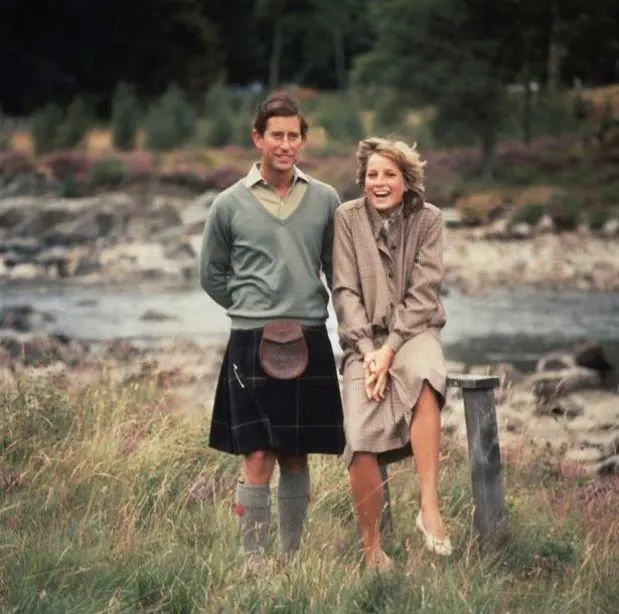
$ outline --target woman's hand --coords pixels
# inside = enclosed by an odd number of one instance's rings
[[[365,390],[368,398],[377,401],[383,400],[388,381],[389,370],[393,362],[395,354],[389,346],[385,345],[379,349],[365,355],[363,364],[365,377]]]

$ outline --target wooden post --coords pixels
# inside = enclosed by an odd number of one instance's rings
[[[499,385],[499,378],[495,376],[461,375],[449,375],[447,382],[448,387],[460,387],[463,392],[470,468],[473,496],[475,504],[474,525],[485,542],[498,543],[507,536],[507,517],[504,499],[496,410],[493,389]],[[383,495],[383,507],[381,519],[381,532],[391,532],[392,522],[387,465],[380,466]]]
[[[495,376],[453,375],[448,378],[448,386],[458,386],[463,392],[470,470],[473,494],[475,503],[474,525],[486,542],[500,542],[507,535],[507,518],[504,497],[496,408],[493,389],[499,385],[499,378]]]

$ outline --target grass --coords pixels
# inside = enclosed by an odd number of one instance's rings
[[[251,612],[260,613],[485,612],[610,613],[618,602],[619,522],[613,497],[619,482],[615,477],[604,482],[567,471],[542,454],[521,452],[510,457],[505,472],[511,538],[501,551],[484,551],[470,528],[472,505],[465,452],[447,440],[442,468],[441,497],[456,550],[451,560],[440,560],[425,552],[414,525],[419,492],[407,464],[395,465],[391,471],[395,529],[385,548],[398,561],[398,571],[386,578],[373,577],[360,569],[357,531],[344,469],[337,459],[312,457],[312,501],[302,552],[287,569],[274,562],[257,575],[249,574],[238,555],[232,500],[239,465],[238,458],[218,454],[206,447],[207,417],[197,421],[169,408],[166,391],[149,381],[119,387],[111,376],[88,388],[57,388],[50,382],[28,379],[0,386],[0,413],[4,435],[0,449],[0,609],[4,612]]]

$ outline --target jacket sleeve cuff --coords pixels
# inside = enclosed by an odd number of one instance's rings
[[[375,349],[373,341],[371,338],[361,338],[357,343],[357,348],[360,354],[363,356],[368,353],[373,352]]]
[[[403,344],[404,340],[398,333],[392,332],[388,336],[385,344],[392,349],[394,353],[397,353]]]

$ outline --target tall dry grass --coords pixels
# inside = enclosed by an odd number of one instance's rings
[[[224,612],[287,613],[522,612],[590,613],[615,611],[619,600],[619,523],[616,513],[618,478],[599,481],[555,464],[547,455],[523,451],[508,457],[505,474],[511,532],[509,543],[500,551],[483,551],[471,529],[472,505],[465,452],[447,440],[442,464],[441,495],[456,554],[447,561],[427,554],[414,527],[419,495],[417,483],[406,462],[391,469],[395,528],[386,548],[398,563],[396,572],[384,577],[371,576],[361,568],[357,532],[344,470],[339,461],[323,457],[311,458],[312,500],[302,551],[288,567],[278,563],[276,553],[259,573],[247,571],[238,552],[232,502],[239,460],[207,449],[207,411],[200,421],[170,410],[165,391],[152,381],[119,387],[111,376],[89,387],[57,389],[50,381],[23,378],[15,384],[0,384],[0,417],[3,430],[0,466],[0,608],[4,612]]]

